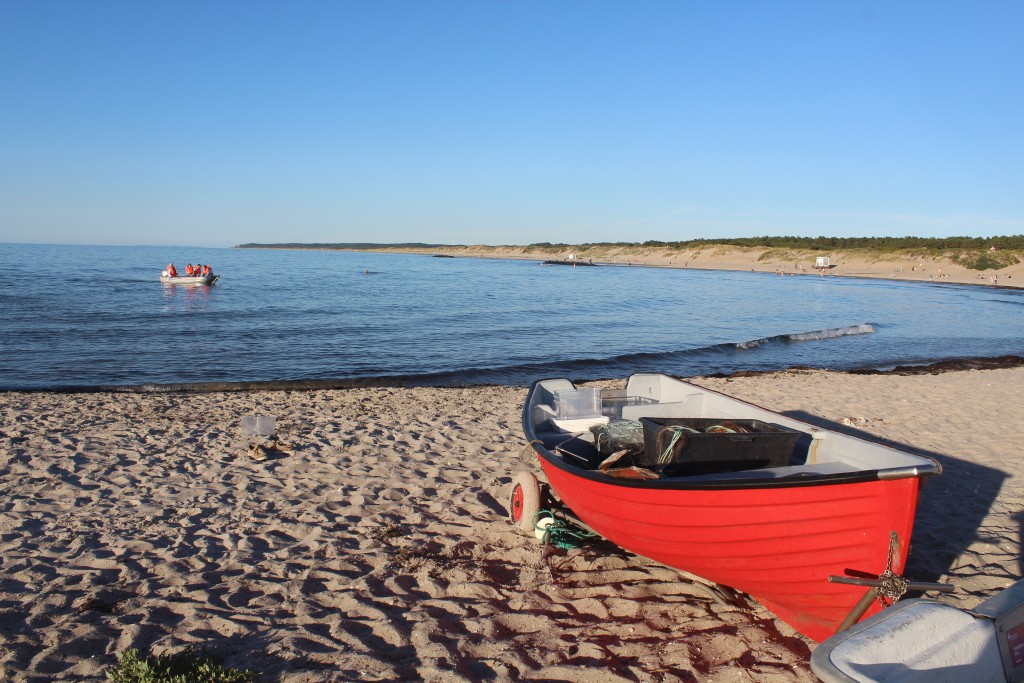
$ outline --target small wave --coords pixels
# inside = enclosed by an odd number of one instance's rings
[[[528,383],[537,377],[583,377],[594,379],[622,376],[641,371],[664,371],[666,366],[677,373],[702,373],[719,371],[717,362],[728,352],[730,359],[737,349],[753,349],[765,344],[828,339],[874,333],[877,329],[872,323],[863,324],[769,337],[744,343],[723,343],[693,348],[652,352],[638,352],[601,357],[574,359],[554,359],[550,361],[512,365],[483,369],[467,369],[413,376],[406,379],[415,384],[434,385],[493,383]]]
[[[1001,304],[1006,304],[1018,306],[1024,306],[1024,301],[1017,300],[995,299],[986,299],[985,301]]]
[[[404,378],[408,384],[420,385],[528,384],[538,377],[568,377],[592,379],[603,379],[626,376],[635,372],[667,372],[671,374],[702,374],[722,371],[735,361],[735,350],[740,349],[751,349],[769,342],[786,342],[822,339],[875,332],[874,325],[865,324],[854,326],[772,337],[741,344],[723,343],[691,348],[650,352],[637,352],[599,357],[553,360],[486,368],[467,368],[455,371],[415,375]],[[746,369],[749,365],[745,364],[739,369]]]
[[[772,357],[760,358],[760,354],[753,354],[737,364],[736,351],[754,349],[765,345],[835,338],[876,332],[874,324],[865,324],[768,337],[743,343],[720,343],[701,347],[650,352],[637,352],[587,358],[554,358],[544,361],[484,368],[480,367],[427,373],[389,374],[382,368],[357,376],[326,376],[290,379],[272,379],[249,381],[216,381],[193,383],[144,383],[125,385],[26,387],[4,387],[0,390],[78,392],[106,391],[202,393],[220,391],[329,389],[364,386],[467,386],[489,384],[526,386],[539,377],[572,377],[578,379],[603,379],[627,376],[636,372],[664,372],[681,376],[687,376],[725,372],[779,369],[789,366],[787,360]]]
[[[801,333],[778,335],[736,344],[736,349],[753,349],[768,343],[784,343],[800,341],[808,341],[830,339],[848,336],[874,333],[876,330],[875,326],[869,323]]]

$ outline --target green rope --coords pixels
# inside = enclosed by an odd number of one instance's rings
[[[687,434],[699,433],[699,430],[683,425],[670,425],[661,429],[658,435],[658,443],[660,447],[663,443],[666,436],[669,438],[667,445],[663,446],[658,454],[658,464],[664,465],[673,461],[673,452],[677,444],[680,440],[684,440]]]
[[[564,519],[559,517],[553,512],[549,510],[540,510],[533,518],[534,530],[543,531],[542,540],[545,546],[553,546],[564,549],[572,549],[579,548],[590,540],[598,537],[597,534],[591,533]],[[539,525],[542,520],[548,518],[553,521],[542,529]]]

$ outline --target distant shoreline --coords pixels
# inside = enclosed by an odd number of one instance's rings
[[[887,252],[853,249],[831,251],[769,247],[744,247],[712,244],[691,248],[595,245],[578,249],[570,247],[459,245],[436,245],[413,243],[394,245],[377,245],[354,243],[350,245],[311,244],[307,245],[240,245],[236,248],[263,249],[297,249],[411,254],[465,258],[485,258],[542,261],[564,261],[573,258],[601,265],[683,268],[697,270],[762,272],[786,276],[853,277],[907,281],[1024,288],[1024,261],[996,269],[976,270],[965,267],[945,255],[939,255],[922,250],[902,250]],[[815,266],[818,257],[828,257],[831,267],[819,271]]]

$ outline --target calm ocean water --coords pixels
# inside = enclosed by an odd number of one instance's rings
[[[1024,291],[848,278],[782,277],[766,274],[617,267],[580,268],[546,267],[533,262],[364,253],[164,247],[104,247],[0,244],[0,389],[317,380],[347,380],[409,385],[526,384],[541,377],[562,376],[577,379],[623,377],[636,371],[659,371],[681,376],[802,366],[837,369],[880,368],[958,358],[1024,355]],[[222,279],[213,287],[164,286],[157,276],[170,260],[182,272],[187,261],[210,263]]]

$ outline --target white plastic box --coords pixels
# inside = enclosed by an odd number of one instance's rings
[[[272,416],[244,416],[241,421],[241,426],[244,433],[257,436],[274,436],[276,427],[276,419]]]
[[[601,390],[597,388],[586,388],[573,390],[555,390],[554,395],[554,408],[556,412],[556,419],[567,420],[599,417],[602,415]]]

